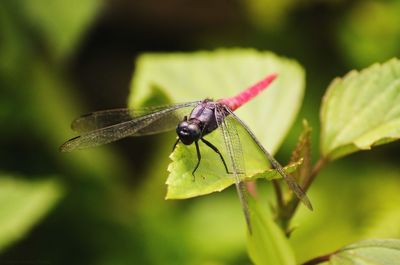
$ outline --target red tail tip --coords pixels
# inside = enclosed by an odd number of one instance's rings
[[[270,74],[263,80],[271,82],[275,80],[278,76],[278,74],[276,73],[272,73]]]

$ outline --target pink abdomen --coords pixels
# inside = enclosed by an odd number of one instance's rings
[[[235,110],[256,96],[262,91],[266,89],[277,76],[277,75],[278,74],[274,73],[269,75],[265,78],[257,83],[246,89],[237,95],[233,97],[218,100],[218,103],[219,102],[226,105],[227,106],[233,111]]]

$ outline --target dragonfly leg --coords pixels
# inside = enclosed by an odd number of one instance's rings
[[[195,172],[198,168],[200,164],[201,159],[201,155],[199,147],[197,140],[195,143],[196,149],[198,160],[198,161],[193,171],[192,170],[193,181],[195,181]]]
[[[202,143],[204,143],[219,155],[224,165],[225,169],[227,173],[227,174],[231,174],[231,172],[229,172],[227,165],[222,155],[218,149],[218,148],[208,141],[203,138],[200,139],[204,142]]]
[[[177,140],[174,144],[172,149],[172,153],[174,151],[176,147],[180,140],[178,136],[177,139]]]

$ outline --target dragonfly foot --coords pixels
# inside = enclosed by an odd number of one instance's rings
[[[195,182],[195,176],[193,171],[192,174],[192,182]]]

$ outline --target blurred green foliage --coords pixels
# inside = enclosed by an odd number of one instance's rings
[[[389,166],[385,163],[376,163],[372,166],[366,166],[364,161],[347,161],[335,161],[327,170],[322,172],[314,184],[309,195],[313,201],[315,210],[312,214],[305,209],[300,209],[292,223],[298,226],[293,233],[290,240],[295,250],[296,255],[301,262],[319,255],[327,254],[357,240],[372,238],[400,238],[398,222],[398,204],[400,200],[396,190],[399,184],[397,168]],[[389,215],[391,219],[389,226],[386,220]],[[342,183],[340,187],[337,182]]]
[[[174,135],[141,140],[149,144],[145,147],[132,139],[135,157],[143,157],[138,163],[119,145],[68,154],[58,154],[58,146],[72,134],[68,126],[74,117],[91,108],[86,102],[96,102],[96,91],[85,101],[85,86],[75,75],[83,70],[78,60],[85,60],[84,54],[98,50],[94,57],[108,67],[106,74],[92,73],[96,79],[104,80],[105,76],[118,76],[118,64],[110,64],[104,37],[109,36],[110,42],[128,42],[134,52],[124,53],[127,61],[132,63],[137,53],[147,49],[152,51],[208,49],[217,46],[250,46],[262,50],[269,50],[299,60],[307,72],[307,88],[300,116],[308,118],[314,130],[312,136],[313,150],[318,150],[318,113],[321,97],[331,79],[347,72],[354,67],[360,68],[400,55],[399,1],[283,1],[279,5],[274,1],[252,0],[229,6],[220,6],[218,15],[233,10],[233,20],[225,16],[226,22],[213,18],[205,5],[189,17],[179,16],[187,11],[176,2],[152,1],[131,6],[125,1],[40,1],[6,0],[0,2],[0,170],[2,174],[0,192],[0,223],[4,225],[0,236],[1,248],[0,263],[41,262],[56,264],[248,264],[244,231],[244,221],[233,190],[184,201],[165,201],[168,158]],[[312,213],[300,208],[291,225],[299,225],[293,232],[290,241],[297,260],[304,261],[319,255],[327,254],[362,238],[400,238],[399,194],[397,189],[400,185],[398,160],[396,156],[398,144],[394,143],[363,154],[357,154],[336,162],[324,169],[309,192],[315,209]],[[277,157],[286,162],[302,127],[298,121]],[[272,189],[263,182],[258,186],[264,207],[273,201]],[[174,87],[161,85],[158,89],[171,89],[168,100],[176,100]],[[129,102],[144,100],[137,94],[146,92],[138,89]],[[117,90],[124,89],[112,84],[109,94],[112,99]],[[96,33],[96,29],[109,27],[113,30]],[[122,37],[112,31],[121,28]],[[170,13],[166,23],[163,16]],[[111,47],[121,52],[120,46]],[[102,105],[107,108],[116,106]]]
[[[338,24],[338,39],[339,47],[345,55],[346,60],[351,66],[360,67],[368,65],[378,61],[387,60],[400,53],[400,49],[399,45],[400,39],[400,1],[360,1],[349,9],[343,19]]]
[[[248,249],[249,255],[255,264],[265,264],[288,265],[296,264],[296,260],[292,249],[284,233],[275,222],[270,212],[256,204],[256,200],[250,199],[250,209],[254,212],[251,216],[253,227],[253,231],[252,235],[248,235]]]
[[[34,224],[55,205],[62,195],[63,193],[60,184],[53,180],[28,181],[14,176],[0,176],[0,210],[1,208],[0,224],[2,228],[0,236],[0,249],[3,249],[10,244],[24,236],[26,232]]]
[[[29,1],[24,0],[20,1],[14,1],[16,5],[12,9],[20,9],[22,19],[26,19],[30,25],[30,30],[37,34],[40,39],[47,50],[51,52],[51,56],[56,59],[61,59],[67,57],[72,53],[85,29],[89,27],[91,23],[100,9],[103,1],[97,0],[87,0],[55,1],[47,0]]]

